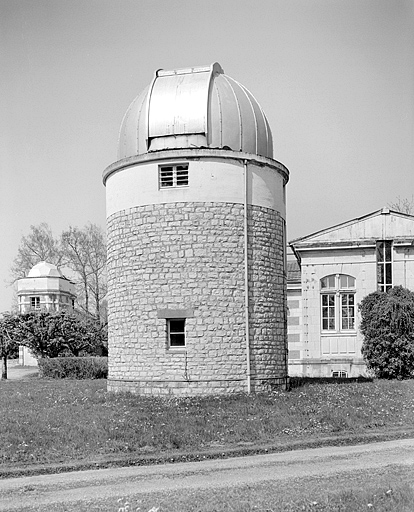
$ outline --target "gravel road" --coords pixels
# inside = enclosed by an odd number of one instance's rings
[[[315,476],[327,478],[337,474],[365,470],[375,470],[389,466],[401,467],[414,469],[414,438],[394,441],[342,447],[328,447],[262,455],[196,462],[167,464],[159,466],[133,467],[83,471],[62,474],[37,476],[0,480],[0,511],[17,510],[30,506],[40,507],[58,503],[68,505],[77,501],[87,501],[131,495],[188,489],[213,489],[241,485],[280,481],[287,479]]]

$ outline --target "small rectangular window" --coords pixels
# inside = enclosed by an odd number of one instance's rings
[[[322,330],[335,330],[335,294],[322,294]]]
[[[159,180],[160,188],[172,187],[174,183],[173,176],[173,167],[161,167],[159,171]]]
[[[31,297],[31,308],[36,309],[36,310],[40,309],[40,297]]]
[[[346,378],[348,377],[348,373],[345,371],[332,371],[332,377],[335,378]]]
[[[182,165],[177,165],[159,166],[159,188],[170,188],[188,186],[189,182],[188,164],[180,164]]]
[[[355,305],[354,300],[355,296],[352,294],[345,293],[341,295],[341,330],[353,330],[355,325]]]
[[[179,347],[185,347],[186,343],[185,336],[185,319],[179,319],[173,318],[175,319],[167,319],[167,328],[168,344],[170,348]]]

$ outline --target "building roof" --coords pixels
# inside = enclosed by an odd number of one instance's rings
[[[57,277],[66,279],[56,265],[43,261],[41,261],[32,268],[28,273],[27,277]]]
[[[388,208],[384,208],[361,217],[356,218],[340,224],[327,228],[303,237],[288,242],[296,256],[298,256],[298,251],[309,249],[350,247],[367,245],[372,246],[379,240],[393,240],[394,244],[399,245],[414,245],[414,216],[400,212],[391,210]]]
[[[292,260],[287,262],[287,281],[290,282],[301,281],[301,269],[299,264],[296,260]]]
[[[215,148],[228,149],[273,158],[273,144],[271,131],[265,115],[255,98],[243,85],[226,75],[218,62],[208,66],[173,70],[169,71],[157,70],[152,81],[144,91],[133,100],[124,117],[120,130],[118,146],[118,160],[156,150],[191,148]]]

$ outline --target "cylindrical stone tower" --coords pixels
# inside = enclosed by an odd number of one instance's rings
[[[259,391],[287,384],[287,363],[285,245],[285,186],[290,175],[285,166],[273,159],[272,136],[267,120],[259,104],[247,89],[226,75],[217,63],[212,66],[157,72],[151,83],[132,103],[125,115],[120,131],[118,160],[104,171],[107,199],[109,339],[109,364],[108,391],[130,391],[142,394],[174,394],[185,395]]]

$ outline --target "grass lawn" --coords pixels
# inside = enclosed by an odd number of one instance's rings
[[[149,458],[184,460],[208,457],[210,452],[226,453],[230,448],[239,452],[282,448],[338,435],[348,435],[355,439],[368,433],[381,434],[383,439],[414,434],[414,381],[379,381],[359,383],[313,384],[297,388],[289,392],[280,391],[261,395],[237,395],[196,398],[151,398],[125,394],[107,394],[105,380],[85,381],[34,379],[30,381],[0,381],[0,473],[8,468],[51,463],[98,463],[112,459],[133,460]]]
[[[292,482],[282,486],[270,483],[253,486],[245,486],[205,491],[195,490],[185,494],[178,492],[165,496],[131,497],[118,499],[118,503],[108,501],[94,504],[87,508],[65,510],[65,512],[75,511],[100,512],[132,512],[136,510],[144,512],[262,512],[359,512],[363,511],[386,512],[413,512],[414,492],[408,482],[401,483],[392,478],[392,486],[376,473],[373,478],[365,476],[364,484],[356,479],[344,487],[334,478],[327,479],[322,487],[312,479]],[[63,509],[51,509],[47,512],[63,512]]]

